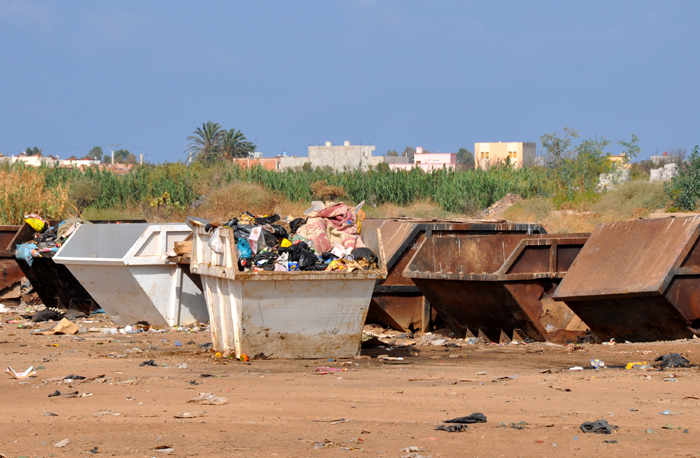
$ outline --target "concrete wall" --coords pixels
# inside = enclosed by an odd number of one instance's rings
[[[337,171],[341,171],[347,168],[352,170],[357,169],[367,170],[372,163],[372,154],[376,146],[360,145],[352,145],[346,141],[344,145],[332,146],[329,141],[323,146],[309,146],[309,159],[314,168],[319,167],[329,167]]]
[[[310,163],[313,168],[323,168],[328,167],[337,171],[343,171],[346,169],[354,170],[359,168],[362,170],[368,170],[369,166],[375,166],[385,161],[385,156],[373,156],[372,154],[376,147],[369,145],[352,145],[347,141],[342,145],[333,145],[329,142],[322,146],[309,146],[308,151],[308,157],[291,157],[287,156],[281,157],[279,166],[281,170],[285,169],[302,167],[306,162]]]

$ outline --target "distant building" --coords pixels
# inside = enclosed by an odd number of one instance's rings
[[[384,161],[384,156],[372,156],[375,146],[367,145],[351,145],[349,141],[345,141],[343,145],[332,145],[331,142],[326,142],[324,146],[308,146],[308,157],[300,157],[284,156],[280,157],[280,168],[285,169],[302,167],[306,163],[310,163],[312,168],[321,168],[328,167],[336,171],[342,171],[346,169],[355,170],[355,169],[366,170],[371,166],[375,166]]]
[[[392,170],[408,170],[414,168],[419,168],[426,172],[430,172],[436,169],[443,169],[441,168],[453,169],[457,169],[457,157],[456,153],[424,153],[422,147],[417,147],[414,156],[414,163],[390,163],[389,166]]]
[[[50,166],[56,165],[58,162],[58,157],[46,156],[46,157],[40,154],[36,155],[29,156],[23,152],[16,156],[6,156],[0,157],[0,160],[4,162],[8,162],[12,164],[20,162],[24,163],[25,166],[32,167],[38,167],[43,165]]]
[[[75,156],[71,156],[71,157],[65,160],[58,160],[58,166],[64,168],[76,168],[87,167],[101,164],[100,160],[93,159],[87,156],[81,159],[76,158]]]
[[[536,143],[512,142],[492,142],[490,143],[475,143],[475,148],[474,152],[475,158],[475,168],[489,169],[489,167],[504,163],[509,157],[511,165],[517,168],[534,165],[536,160]]]

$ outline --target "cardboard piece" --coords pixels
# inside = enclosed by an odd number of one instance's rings
[[[33,334],[44,335],[56,335],[60,334],[71,335],[78,334],[79,326],[65,318],[63,319],[47,330],[36,332]]]
[[[36,376],[36,372],[33,367],[34,366],[31,366],[26,370],[22,372],[16,372],[12,367],[8,366],[5,372],[9,374],[16,379],[25,379],[30,377],[34,377]]]

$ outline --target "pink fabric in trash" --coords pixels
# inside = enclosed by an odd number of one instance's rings
[[[315,250],[320,253],[329,251],[333,249],[336,242],[343,246],[345,249],[365,246],[361,238],[358,234],[356,222],[356,216],[351,212],[352,208],[342,203],[337,203],[318,211],[314,216],[309,217],[306,224],[298,229],[297,234],[307,238],[313,242]]]

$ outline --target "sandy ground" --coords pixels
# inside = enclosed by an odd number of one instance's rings
[[[536,457],[645,456],[699,456],[696,434],[700,429],[700,372],[697,367],[660,371],[627,370],[618,367],[632,361],[652,361],[658,355],[678,351],[694,362],[700,362],[700,340],[644,344],[554,346],[545,344],[436,347],[412,340],[397,341],[392,348],[363,350],[364,359],[239,362],[216,357],[214,353],[198,346],[211,341],[208,332],[177,331],[107,336],[92,332],[76,336],[39,336],[6,321],[12,316],[4,313],[0,330],[0,350],[3,365],[22,370],[31,365],[39,368],[37,377],[21,381],[2,373],[0,383],[0,453],[8,457],[90,456],[96,446],[98,456],[313,456]],[[485,413],[488,423],[471,425],[466,432],[452,433],[434,430],[439,421],[476,412]],[[579,424],[601,418],[620,428],[611,435],[582,434]],[[228,398],[226,405],[202,405],[187,402],[202,392]],[[49,397],[55,390],[91,395],[75,398]],[[64,383],[60,380],[71,374],[98,379]],[[311,374],[319,365],[341,369],[324,375]],[[590,358],[605,360],[607,369],[590,369]],[[385,354],[405,357],[401,364],[376,358]],[[159,367],[139,366],[142,361],[154,359]],[[186,419],[174,417],[185,412],[202,416]],[[65,438],[71,442],[62,449],[54,445]],[[171,445],[169,454],[153,449]],[[588,367],[585,371],[569,371],[572,366]],[[82,325],[104,326],[106,322]]]

